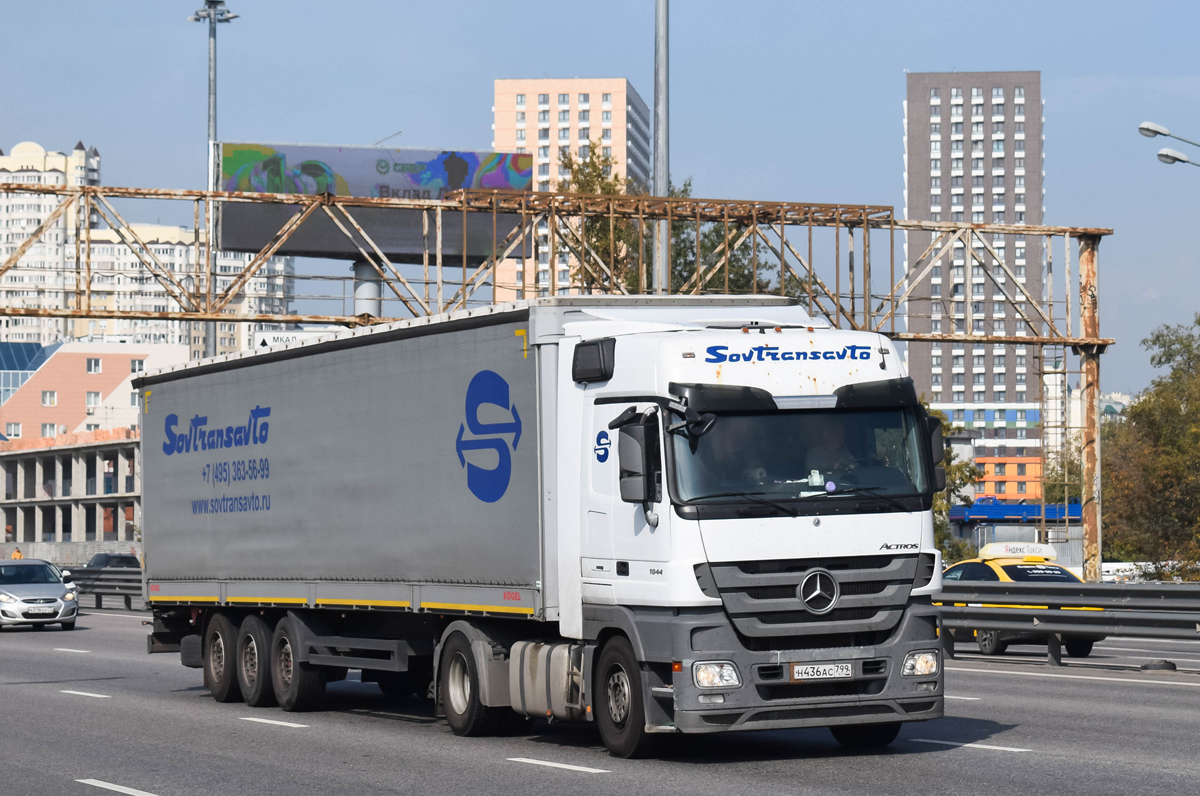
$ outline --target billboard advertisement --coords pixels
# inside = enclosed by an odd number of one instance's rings
[[[528,154],[443,150],[222,142],[217,145],[219,190],[261,193],[289,193],[381,198],[440,199],[452,190],[471,189],[529,191],[532,186],[532,156]],[[220,248],[232,251],[258,252],[295,212],[295,206],[222,203],[218,224]],[[421,211],[400,209],[355,208],[350,212],[376,244],[395,262],[420,262],[423,251]],[[355,245],[322,213],[311,216],[280,250],[279,254],[359,259]],[[467,213],[467,256],[473,262],[483,261],[494,247],[491,215]],[[443,256],[462,257],[462,213],[446,213],[443,218]],[[498,218],[497,236],[502,239],[520,219],[511,215]]]

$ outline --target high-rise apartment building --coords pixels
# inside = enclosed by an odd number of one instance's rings
[[[1027,470],[1041,453],[1040,424],[1041,393],[1039,349],[1036,345],[971,343],[970,336],[983,334],[1034,335],[1004,298],[1000,285],[1017,294],[1008,274],[1039,299],[1043,290],[1043,241],[1036,236],[1008,234],[989,236],[988,242],[1008,267],[1006,272],[987,247],[972,239],[975,258],[961,241],[934,264],[930,276],[910,296],[906,309],[907,330],[916,333],[953,333],[965,335],[966,341],[909,347],[908,365],[918,392],[957,424],[982,432],[974,442],[976,458],[988,461],[990,475]],[[1043,224],[1043,120],[1039,72],[909,73],[904,107],[905,217],[918,220],[1035,225]],[[1027,479],[1007,481],[1000,477],[984,481],[985,493],[1007,500],[1031,499]],[[905,242],[906,267],[931,243],[931,233],[909,232]]]
[[[562,79],[496,79],[494,87],[492,148],[498,151],[535,153],[534,189],[545,192],[556,189],[560,180],[568,176],[560,163],[560,152],[567,151],[577,157],[586,157],[592,147],[600,146],[602,154],[613,158],[617,174],[628,178],[641,188],[649,187],[651,174],[650,110],[627,79],[621,78],[566,78]],[[522,273],[520,261],[503,262],[497,281],[497,299],[502,300],[523,297],[534,290],[545,296],[551,284],[547,228],[539,229],[538,266],[536,275]],[[558,254],[557,286],[569,287],[572,261],[565,251]]]
[[[86,221],[91,242],[90,258],[83,239],[79,241],[79,273],[85,273],[84,262],[90,262],[91,283],[76,285],[76,219],[73,207],[35,242],[16,265],[0,279],[0,299],[6,306],[33,308],[72,308],[78,305],[77,294],[89,293],[91,307],[130,311],[176,311],[180,308],[112,229],[102,228],[97,211]],[[188,344],[194,359],[203,355],[203,324],[158,319],[59,319],[35,317],[4,317],[0,329],[0,342],[49,343],[83,339],[138,343]],[[79,142],[70,154],[51,152],[32,142],[21,142],[0,158],[0,182],[64,186],[100,184],[100,154]],[[190,228],[133,223],[132,229],[150,251],[143,254],[157,259],[186,289],[203,291],[207,286],[195,262],[195,235]],[[289,313],[294,294],[294,262],[289,256],[270,258],[226,311],[230,314]],[[0,193],[0,262],[13,254],[62,200],[54,195]],[[252,325],[232,321],[218,324],[218,355],[248,349],[253,329],[279,329],[281,324]],[[253,255],[214,251],[215,292],[223,291]]]

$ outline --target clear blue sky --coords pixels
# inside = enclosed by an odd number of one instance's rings
[[[1187,323],[1199,308],[1196,218],[1200,210],[1200,168],[1160,165],[1153,154],[1167,142],[1139,137],[1137,123],[1152,119],[1187,137],[1200,139],[1200,67],[1195,56],[1200,7],[1185,3],[943,2],[802,3],[677,0],[672,4],[671,161],[675,181],[691,175],[697,195],[724,198],[891,204],[902,208],[902,108],[905,71],[1041,70],[1046,121],[1046,223],[1113,227],[1117,232],[1100,247],[1102,332],[1119,340],[1102,361],[1104,389],[1140,390],[1154,375],[1138,342],[1159,323]],[[499,77],[627,76],[649,104],[652,100],[653,0],[610,0],[604,3],[533,2],[229,0],[239,19],[221,27],[219,133],[222,139],[367,145],[401,128],[396,146],[487,148],[490,143],[492,80]],[[26,139],[68,151],[78,139],[101,150],[103,183],[110,185],[201,188],[205,168],[206,27],[186,21],[197,0],[108,0],[102,3],[44,1],[0,4],[0,149]]]

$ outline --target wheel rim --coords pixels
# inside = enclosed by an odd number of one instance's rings
[[[995,643],[995,631],[979,631],[979,643],[981,647],[992,647]]]
[[[630,711],[631,691],[630,682],[626,671],[618,664],[611,669],[606,683],[607,705],[609,715],[615,725],[619,728],[623,728],[628,719]]]
[[[219,681],[223,679],[225,663],[225,655],[223,637],[220,633],[215,633],[210,637],[209,652],[209,661],[214,680]]]
[[[292,651],[289,640],[285,638],[280,640],[277,650],[277,674],[280,684],[285,691],[289,689],[292,681],[294,665]]]
[[[469,670],[465,656],[461,652],[457,652],[451,660],[448,673],[448,694],[452,710],[459,715],[465,714],[469,705],[471,694],[471,686]]]
[[[248,635],[244,638],[244,642],[242,654],[242,672],[247,685],[252,687],[256,684],[259,662],[256,643],[253,637]]]

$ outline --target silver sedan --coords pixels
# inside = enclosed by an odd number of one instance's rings
[[[64,582],[62,572],[52,564],[43,560],[26,559],[20,560],[0,561],[0,627],[11,625],[28,625],[37,627],[57,623],[65,630],[75,629],[78,610],[77,590],[74,584]]]

